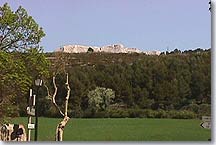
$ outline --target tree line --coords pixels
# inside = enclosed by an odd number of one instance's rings
[[[139,59],[135,59],[131,62],[122,61],[117,63],[111,63],[97,64],[97,62],[89,66],[74,65],[70,58],[75,56],[68,54],[62,54],[62,60],[69,75],[69,81],[71,88],[71,95],[69,107],[70,115],[74,117],[133,117],[148,116],[148,113],[156,117],[163,112],[163,116],[172,118],[172,114],[182,113],[179,118],[184,118],[184,114],[190,118],[199,117],[203,115],[210,115],[211,93],[211,57],[210,50],[200,51],[195,50],[185,53],[170,53],[169,55],[151,56],[140,54],[128,54],[131,57],[136,57],[139,55]],[[96,113],[92,111],[92,106],[89,102],[90,97],[88,97],[89,93],[96,89],[98,87],[111,89],[115,95],[109,108],[105,110],[100,110]],[[41,98],[41,115],[56,117],[58,116],[53,108],[48,105],[45,108],[46,101]],[[64,88],[60,88],[63,86],[64,78],[60,73],[57,77],[58,86],[62,91],[57,94],[57,101],[60,105],[64,100],[61,96],[65,96]],[[100,54],[100,60],[107,55],[112,56],[112,54],[107,54],[104,53]],[[87,60],[91,63],[91,58]],[[52,86],[52,81],[48,83]],[[92,54],[82,54],[85,55],[94,55]],[[41,93],[46,94],[43,90]],[[80,61],[83,57],[77,60]],[[95,54],[94,57],[98,57]]]
[[[78,61],[91,62],[91,57],[80,57],[83,55],[93,55],[95,60],[98,55],[87,53],[82,55],[78,54],[76,60],[72,61],[75,55],[63,53],[57,54],[45,54],[39,53],[34,49],[27,53],[10,53],[1,51],[0,55],[1,65],[1,91],[0,95],[2,103],[1,113],[10,116],[26,116],[26,110],[29,94],[29,89],[34,87],[34,80],[39,73],[43,77],[44,81],[49,88],[53,89],[52,78],[53,71],[59,72],[56,76],[56,83],[58,88],[58,92],[56,96],[56,103],[61,104],[65,101],[66,89],[64,86],[65,80],[64,72],[58,70],[62,69],[68,73],[69,83],[71,90],[69,104],[68,115],[72,117],[156,117],[185,118],[194,118],[206,115],[210,115],[211,109],[211,55],[210,50],[199,52],[195,51],[188,53],[172,53],[168,55],[150,56],[143,54],[128,54],[130,59],[132,57],[140,59],[133,59],[129,61],[123,59],[114,63],[107,63],[112,60],[112,54],[103,53],[98,56],[98,61],[103,58],[109,56],[108,62],[97,64],[96,60],[91,65],[79,65],[73,61]],[[47,91],[45,87],[39,89],[39,112],[40,116],[55,117],[60,117],[58,111],[50,102],[50,100],[47,96]],[[96,109],[97,111],[93,111],[95,107],[90,100],[95,97],[102,96],[100,92],[92,92],[98,88],[103,88],[112,91],[112,96],[109,105],[106,109]],[[52,55],[55,59],[49,60]],[[102,106],[107,104],[98,104]]]

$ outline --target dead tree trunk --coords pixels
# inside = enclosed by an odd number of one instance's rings
[[[64,129],[66,125],[70,118],[69,116],[68,118],[68,102],[70,95],[70,89],[71,91],[69,84],[68,73],[66,73],[66,83],[65,83],[67,90],[67,94],[65,98],[65,108],[64,113],[63,113],[58,105],[55,100],[55,99],[57,92],[58,89],[57,88],[55,80],[55,76],[53,76],[53,85],[55,90],[54,91],[54,92],[52,96],[49,92],[49,90],[47,86],[45,86],[47,89],[48,95],[52,100],[52,102],[62,116],[64,117],[62,121],[57,125],[55,137],[55,141],[63,141],[63,137]]]
[[[63,135],[64,129],[66,125],[70,118],[66,116],[65,116],[63,120],[58,124],[56,130],[55,141],[63,141]]]
[[[65,101],[65,107],[64,118],[58,125],[56,129],[56,135],[55,140],[58,141],[62,141],[63,139],[63,134],[64,128],[69,120],[70,118],[68,116],[68,102],[70,95],[70,87],[68,81],[68,72],[66,75],[66,85],[65,83],[67,90],[67,95]]]

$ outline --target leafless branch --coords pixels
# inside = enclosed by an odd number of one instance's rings
[[[62,112],[60,108],[57,104],[55,99],[57,92],[58,89],[56,85],[55,78],[57,77],[53,76],[53,82],[54,90],[54,94],[52,96],[52,101],[55,106],[59,111],[62,116],[65,116],[63,112]]]
[[[55,78],[55,76],[53,76],[53,79],[54,93],[52,94],[51,95],[48,87],[45,83],[44,85],[47,91],[47,92],[49,99],[51,99],[53,104],[57,109],[62,116],[66,116],[65,115],[61,110],[59,106],[57,104],[55,100],[58,89],[56,85]]]
[[[67,116],[68,112],[68,102],[70,95],[70,90],[71,90],[69,85],[68,78],[68,73],[66,73],[66,85],[65,83],[67,90],[67,94],[65,102],[65,116]]]

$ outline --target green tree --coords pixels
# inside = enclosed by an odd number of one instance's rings
[[[101,110],[105,111],[106,110],[110,107],[109,106],[114,98],[115,98],[115,94],[113,90],[108,88],[97,87],[96,89],[89,92],[88,94],[89,102],[88,100],[90,108],[93,112],[94,113]]]
[[[1,51],[0,52],[0,111],[3,115],[1,117],[5,115],[12,117],[14,115],[18,115],[19,107],[19,105],[25,102],[24,96],[25,96],[28,91],[28,88],[31,83],[31,80],[29,76],[28,78],[28,73],[25,66],[23,61],[20,59],[15,59],[14,55]],[[14,108],[11,110],[4,110],[7,108]],[[3,107],[6,106],[8,107]]]
[[[93,48],[89,47],[87,51],[87,53],[91,53],[94,52]]]
[[[28,91],[37,75],[46,75],[48,71],[48,62],[45,58],[39,45],[41,38],[45,36],[45,34],[42,29],[34,20],[31,16],[29,16],[26,10],[20,6],[14,13],[6,2],[4,5],[0,7],[0,81],[0,115],[1,113],[0,119],[4,116],[11,116],[11,117],[19,115],[25,112],[25,108],[27,105],[27,99]]]
[[[32,17],[33,16],[29,16],[27,12],[24,8],[20,6],[15,12],[12,11],[10,7],[6,2],[1,8],[0,6],[0,50],[7,51],[26,51],[27,48],[38,48],[38,45],[41,39],[41,38],[45,36],[45,34],[42,29],[35,21]]]

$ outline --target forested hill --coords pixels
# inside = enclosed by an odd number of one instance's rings
[[[70,115],[74,117],[160,117],[183,118],[192,118],[210,114],[211,94],[211,55],[210,50],[203,50],[199,49],[194,51],[186,51],[183,53],[176,51],[158,56],[150,56],[143,54],[114,54],[100,53],[62,54],[65,62],[66,62],[66,70],[69,74],[69,81],[71,88],[71,94],[69,107],[70,109]],[[88,93],[97,87],[111,88],[115,93],[115,97],[110,108],[108,110],[102,109],[93,113],[89,102]],[[50,107],[41,105],[40,109],[41,115],[50,116],[56,116],[57,112],[53,111]],[[59,90],[63,90],[64,76],[58,74],[57,79]],[[65,91],[57,93],[58,103],[64,102]],[[54,63],[56,58],[54,53],[47,53],[46,57]],[[45,100],[41,100],[42,102],[47,104]],[[51,80],[49,85],[52,85]]]
[[[106,46],[106,50],[98,48],[85,47],[82,52],[79,47],[75,46],[68,48],[64,47],[60,49],[60,52],[50,53],[43,53],[43,49],[39,44],[46,34],[43,30],[22,6],[13,11],[7,2],[0,7],[0,41],[0,123],[5,123],[5,118],[10,117],[27,116],[27,113],[34,114],[34,109],[26,110],[27,106],[32,107],[32,96],[36,95],[37,105],[36,109],[39,116],[54,117],[62,117],[59,108],[65,110],[65,115],[62,115],[67,118],[67,107],[69,117],[146,117],[169,118],[196,118],[205,115],[210,115],[211,103],[211,57],[210,49],[206,50],[199,48],[182,52],[176,48],[173,52],[159,53],[145,53],[153,55],[145,55],[143,52],[133,48],[126,49],[121,45]],[[70,85],[71,89],[68,105],[66,95]],[[43,85],[35,84],[35,80],[43,79]],[[57,103],[61,107],[53,107]],[[56,97],[54,89],[58,90]],[[73,49],[75,51],[65,51]],[[80,54],[73,54],[75,52]]]

